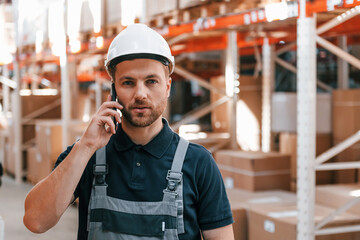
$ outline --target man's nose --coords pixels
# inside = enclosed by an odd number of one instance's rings
[[[135,99],[142,99],[146,98],[146,88],[143,83],[139,83],[136,85],[135,94]]]

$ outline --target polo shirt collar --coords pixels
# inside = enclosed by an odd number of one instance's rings
[[[146,151],[150,154],[157,158],[161,158],[164,154],[171,143],[172,140],[175,133],[171,130],[167,121],[165,118],[162,118],[163,126],[162,130],[160,131],[158,135],[147,144],[143,146],[141,146],[142,149]],[[125,151],[137,146],[139,146],[134,143],[131,140],[123,130],[120,123],[118,129],[114,143],[115,147],[118,151]]]

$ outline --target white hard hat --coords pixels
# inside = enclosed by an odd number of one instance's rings
[[[112,64],[113,66],[122,61],[129,60],[137,58],[146,58],[153,59],[157,60],[161,62],[165,65],[169,66],[169,70],[170,74],[174,71],[175,62],[170,50],[170,48],[165,39],[158,33],[144,24],[139,23],[135,24],[131,24],[117,35],[112,41],[108,50],[107,57],[105,61],[105,66],[109,74],[109,68]]]

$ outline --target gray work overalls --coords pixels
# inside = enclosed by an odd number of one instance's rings
[[[113,240],[118,239],[135,240],[157,240],[161,239],[172,240],[178,240],[178,234],[184,233],[183,208],[183,196],[182,167],[189,142],[181,137],[175,153],[171,169],[169,170],[166,178],[167,182],[167,188],[163,190],[163,200],[158,202],[139,202],[123,200],[107,196],[107,185],[105,181],[105,177],[107,173],[106,154],[106,146],[96,151],[96,163],[93,168],[94,174],[94,178],[89,205],[88,224],[88,240]]]

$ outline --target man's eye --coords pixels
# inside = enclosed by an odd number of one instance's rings
[[[121,84],[124,85],[133,85],[133,82],[131,81],[125,81]]]
[[[150,79],[146,81],[150,84],[154,84],[158,82],[157,81],[153,79]]]

